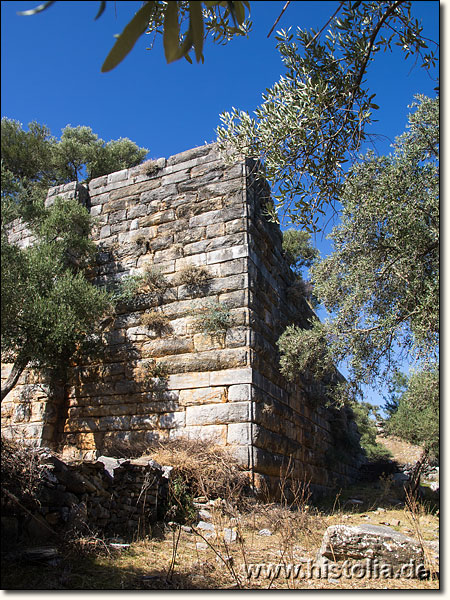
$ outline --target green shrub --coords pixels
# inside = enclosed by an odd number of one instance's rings
[[[165,508],[164,521],[173,521],[180,524],[193,523],[197,516],[197,511],[193,503],[193,496],[188,483],[183,475],[180,473],[174,476],[169,482],[169,487],[166,507]]]
[[[290,266],[298,273],[302,267],[310,267],[319,258],[319,251],[311,245],[311,235],[309,232],[292,229],[288,229],[283,232],[283,240],[282,244],[285,257]]]
[[[117,285],[115,290],[113,293],[113,297],[115,301],[128,303],[135,298],[140,291],[142,287],[144,280],[142,275],[129,275],[124,277],[123,277]]]
[[[218,302],[212,302],[205,308],[205,312],[198,321],[201,331],[211,334],[225,333],[232,325],[230,310],[226,305]]]
[[[355,402],[351,405],[355,417],[355,421],[361,434],[360,445],[364,450],[369,461],[372,462],[393,458],[391,452],[376,440],[377,430],[374,419],[370,418],[372,416],[377,417],[376,409],[367,402]]]

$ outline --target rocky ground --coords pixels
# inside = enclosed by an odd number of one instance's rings
[[[434,500],[423,498],[417,502],[405,502],[402,482],[390,475],[337,492],[335,496],[315,507],[306,496],[298,495],[293,504],[250,502],[235,508],[225,499],[195,498],[195,518],[190,525],[159,524],[153,528],[152,536],[134,542],[124,539],[104,539],[94,532],[75,541],[32,555],[22,554],[4,559],[3,584],[6,589],[290,589],[439,589],[439,521],[438,496],[434,493]],[[429,577],[425,579],[396,576],[359,577],[358,573],[343,569],[346,555],[354,562],[374,554],[382,559],[385,546],[405,563],[409,556],[424,561]],[[401,465],[409,465],[421,451],[391,438],[380,438]],[[343,568],[325,577],[313,569],[324,558]]]

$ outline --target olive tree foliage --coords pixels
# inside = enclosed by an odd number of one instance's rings
[[[409,130],[396,140],[394,154],[380,158],[369,152],[363,161],[353,167],[344,186],[342,198],[343,210],[341,222],[330,234],[335,249],[330,255],[311,268],[314,291],[331,316],[324,322],[313,321],[309,330],[302,330],[293,325],[288,328],[279,340],[282,372],[290,379],[305,369],[318,376],[333,372],[334,366],[345,361],[349,371],[345,392],[358,396],[362,385],[374,385],[389,379],[407,355],[425,370],[438,360],[439,326],[439,100],[418,96],[409,119]]]
[[[93,221],[87,210],[75,200],[69,201],[56,200],[52,208],[44,209],[44,202],[48,187],[78,179],[83,171],[88,179],[140,163],[148,152],[128,140],[117,140],[106,144],[87,127],[65,128],[59,141],[52,137],[48,128],[35,122],[31,123],[27,131],[16,121],[5,118],[1,121],[1,169],[2,175],[1,198],[1,325],[2,361],[14,364],[10,376],[2,387],[1,400],[12,390],[25,367],[52,368],[64,366],[73,355],[100,340],[99,324],[103,315],[113,310],[113,297],[89,283],[88,270],[94,261],[97,249],[89,237]],[[10,242],[10,230],[13,220],[19,218],[23,221],[34,236],[34,243],[26,248]]]
[[[397,407],[385,424],[388,433],[395,435],[411,443],[422,446],[426,454],[439,458],[439,372],[436,365],[431,365],[428,369],[414,372],[408,380],[406,388],[395,400]]]
[[[109,295],[88,282],[85,269],[93,259],[97,248],[88,238],[91,226],[91,218],[86,209],[77,202],[58,199],[50,209],[42,211],[40,218],[35,217],[30,226],[36,241],[23,249],[9,242],[7,227],[2,226],[1,255],[1,329],[2,361],[13,364],[12,372],[1,389],[1,400],[12,390],[26,366],[38,368],[55,368],[64,366],[73,355],[94,341],[98,335],[96,327],[101,318],[111,307]]]
[[[277,47],[286,71],[275,84],[262,95],[263,102],[252,114],[235,108],[221,115],[217,135],[220,148],[233,157],[236,153],[257,159],[262,166],[260,173],[272,185],[274,206],[267,206],[271,219],[281,221],[281,217],[310,231],[319,231],[326,207],[338,207],[348,166],[354,162],[362,143],[368,140],[366,130],[371,121],[372,111],[378,108],[365,80],[366,70],[378,52],[392,49],[393,45],[400,46],[407,56],[412,55],[422,59],[422,66],[427,68],[435,64],[435,48],[426,49],[430,42],[423,37],[421,25],[410,14],[411,3],[403,1],[340,2],[334,15],[320,31],[298,29],[295,35],[290,30],[277,32]]]
[[[14,196],[17,204],[24,201],[26,196],[33,197],[45,195],[48,187],[82,179],[86,182],[92,179],[121,169],[138,165],[145,159],[149,150],[139,147],[127,137],[105,143],[90,127],[82,126],[72,127],[68,124],[63,130],[59,140],[53,136],[47,126],[34,122],[28,123],[28,130],[25,130],[20,122],[4,117],[1,121],[2,196],[5,200]]]
[[[306,231],[289,228],[283,232],[283,240],[282,245],[286,260],[296,273],[300,273],[302,268],[310,268],[317,260],[319,256],[319,251],[311,243],[311,237],[310,233]]]
[[[318,301],[313,292],[312,284],[305,273],[319,258],[319,251],[311,244],[311,234],[307,231],[291,228],[283,231],[283,240],[282,245],[285,258],[291,268],[296,276],[296,280],[288,292],[294,296],[299,294],[309,302],[312,308],[316,308]]]
[[[139,38],[144,34],[162,35],[166,60],[169,64],[183,57],[191,63],[190,50],[194,51],[197,62],[204,61],[203,47],[205,40],[210,33],[214,42],[225,44],[235,36],[247,35],[251,28],[251,22],[246,16],[246,8],[250,13],[250,2],[244,1],[145,1],[118,37],[116,42],[105,60],[101,70],[107,72],[115,68],[130,52]],[[19,15],[33,15],[49,8],[56,1],[48,1],[33,9],[20,12]],[[107,5],[107,1],[101,1],[95,20],[102,15]]]

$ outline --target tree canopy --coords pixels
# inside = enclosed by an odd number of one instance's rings
[[[11,374],[2,389],[2,400],[13,387],[26,367],[53,368],[66,364],[70,357],[98,340],[98,324],[104,314],[113,309],[111,296],[90,283],[87,274],[97,251],[96,245],[88,239],[93,221],[86,209],[75,200],[56,200],[52,207],[45,209],[44,202],[48,186],[77,180],[83,173],[88,179],[141,163],[148,151],[141,148],[126,138],[105,143],[88,127],[65,127],[59,141],[52,137],[48,128],[35,122],[31,123],[27,132],[17,121],[4,118],[1,123],[2,182],[1,245],[1,324],[2,360],[13,363]],[[18,217],[26,223],[34,237],[34,242],[26,248],[12,243],[9,238],[11,222]]]
[[[28,365],[39,368],[54,368],[65,364],[75,352],[95,338],[95,326],[111,305],[107,294],[87,281],[85,269],[96,252],[96,246],[88,240],[91,224],[91,219],[86,209],[75,200],[70,201],[57,199],[50,209],[42,211],[40,218],[35,218],[31,227],[36,238],[33,244],[25,248],[9,243],[6,228],[2,227],[1,254],[1,325],[2,359],[14,365],[10,376],[2,388],[2,400],[14,386],[22,372]]]
[[[436,365],[426,370],[414,372],[408,380],[406,388],[396,399],[396,408],[392,413],[386,424],[386,428],[389,433],[402,438],[411,443],[422,446],[427,453],[439,459],[439,373]]]
[[[343,212],[341,221],[330,236],[334,244],[334,252],[311,268],[314,291],[331,316],[324,324],[316,320],[307,331],[293,326],[289,327],[279,341],[282,358],[282,371],[292,379],[298,371],[305,368],[320,375],[333,370],[333,365],[345,362],[349,369],[349,386],[356,394],[364,384],[373,385],[388,379],[406,356],[411,357],[427,371],[438,360],[439,322],[439,100],[419,96],[413,106],[414,111],[409,118],[409,130],[396,140],[394,154],[381,158],[369,152],[363,161],[352,169],[342,191]]]
[[[286,71],[275,84],[262,95],[263,102],[254,112],[254,116],[235,108],[221,115],[222,124],[217,131],[219,146],[230,154],[241,153],[258,160],[262,166],[261,173],[272,186],[274,205],[271,211],[272,219],[277,220],[283,217],[309,231],[321,231],[326,208],[339,206],[347,169],[356,159],[362,143],[367,139],[367,126],[371,123],[372,112],[378,108],[365,80],[367,68],[381,50],[389,50],[395,45],[400,46],[406,56],[413,55],[422,59],[422,66],[427,68],[435,64],[434,48],[428,49],[429,41],[424,39],[421,26],[410,14],[411,2],[341,2],[332,18],[320,31],[297,29],[296,34],[282,30],[276,36],[278,49]]]

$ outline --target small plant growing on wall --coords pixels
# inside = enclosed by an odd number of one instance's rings
[[[207,291],[209,285],[210,275],[208,271],[205,267],[201,266],[190,265],[182,269],[179,273],[177,279],[177,284],[186,286],[190,294],[198,294]]]
[[[157,335],[161,336],[164,334],[168,334],[172,332],[172,328],[170,324],[170,319],[161,312],[152,310],[145,313],[142,317],[141,322],[143,326],[149,329],[154,331]]]
[[[113,293],[115,301],[128,303],[136,297],[140,291],[144,282],[142,275],[130,275],[123,277],[117,285],[115,290]]]
[[[142,291],[147,292],[154,295],[159,296],[163,295],[168,288],[169,287],[169,283],[160,270],[154,267],[150,266],[145,269],[143,276],[143,282]]]
[[[144,386],[147,390],[156,393],[165,391],[167,387],[168,371],[166,365],[163,363],[151,359],[139,365],[136,374],[138,379]]]
[[[142,164],[140,168],[141,173],[146,176],[151,177],[157,174],[160,169],[156,160],[149,160],[142,163]]]
[[[224,333],[231,327],[232,323],[230,309],[224,304],[217,302],[211,302],[204,308],[204,314],[198,320],[200,330],[204,332],[212,335]]]

